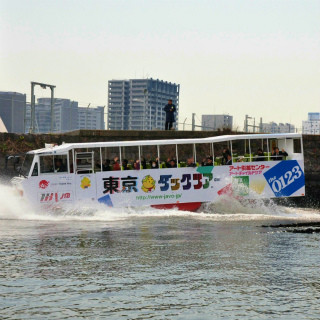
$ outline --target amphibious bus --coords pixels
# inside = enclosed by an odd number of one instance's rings
[[[86,207],[99,203],[110,207],[139,206],[152,206],[158,208],[177,208],[183,210],[196,211],[203,203],[214,202],[223,196],[245,199],[261,199],[304,196],[305,189],[303,146],[302,135],[294,133],[290,134],[252,134],[217,136],[208,138],[194,139],[159,140],[82,143],[64,143],[60,145],[50,145],[45,148],[28,152],[18,175],[11,180],[23,196],[36,205],[47,207],[79,204]]]

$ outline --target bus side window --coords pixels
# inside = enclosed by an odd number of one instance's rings
[[[32,173],[32,176],[38,176],[38,165],[37,161],[34,165]]]
[[[52,173],[54,172],[54,168],[53,157],[52,155],[40,156],[40,172],[41,174],[46,173]]]

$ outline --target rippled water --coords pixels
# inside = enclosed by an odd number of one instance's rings
[[[262,226],[301,221],[320,221],[320,211],[279,207],[271,203],[267,205],[261,203],[244,206],[226,199],[202,209],[201,213],[182,213],[174,210],[164,211],[147,208],[119,210],[107,209],[100,207],[93,211],[75,209],[71,211],[59,213],[37,212],[17,198],[10,188],[2,186],[0,190],[1,205],[0,211],[0,319],[7,319],[240,319],[320,319],[319,233],[309,234],[286,232],[285,228],[276,229]]]

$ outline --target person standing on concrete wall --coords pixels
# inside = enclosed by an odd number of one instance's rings
[[[165,130],[171,130],[173,125],[173,122],[175,122],[175,116],[176,108],[174,104],[173,105],[171,98],[170,100],[169,98],[168,103],[164,108],[165,113],[166,111],[166,119],[165,126]]]

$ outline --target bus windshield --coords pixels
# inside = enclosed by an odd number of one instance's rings
[[[21,171],[20,171],[23,176],[27,177],[29,174],[33,160],[34,156],[33,154],[26,154],[24,161],[21,168]]]

